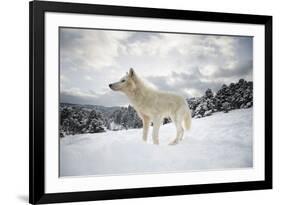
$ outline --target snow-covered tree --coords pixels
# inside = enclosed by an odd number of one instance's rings
[[[230,110],[235,109],[248,108],[253,106],[253,83],[245,81],[244,79],[240,79],[237,83],[232,83],[228,86],[224,83],[220,89],[219,89],[215,95],[213,93],[211,89],[207,89],[204,96],[197,98],[193,98],[187,99],[190,108],[192,113],[192,117],[198,118],[208,116],[214,112],[221,111],[227,112]]]
[[[70,107],[64,107],[60,109],[60,136],[62,137],[66,135],[80,134],[87,133],[91,133],[104,132],[105,130],[105,122],[101,113],[97,112],[94,110],[89,110],[77,107],[73,107],[69,106]]]

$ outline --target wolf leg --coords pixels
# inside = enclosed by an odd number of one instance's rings
[[[176,144],[183,139],[184,130],[181,124],[181,120],[177,119],[176,119],[174,123],[175,123],[176,128],[177,132],[176,137],[174,140],[169,143],[169,145],[174,145]]]
[[[143,140],[146,141],[147,141],[147,138],[149,129],[149,125],[150,121],[149,117],[145,116],[142,116],[143,128]]]
[[[159,130],[161,123],[161,118],[157,117],[158,118],[154,118],[153,121],[153,131],[152,136],[154,145],[155,144],[159,144]]]

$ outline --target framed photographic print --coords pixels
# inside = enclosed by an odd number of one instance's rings
[[[145,8],[38,1],[32,1],[30,7],[30,204],[130,198],[265,189],[272,189],[272,16]]]

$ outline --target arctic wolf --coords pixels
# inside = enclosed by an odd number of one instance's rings
[[[176,136],[174,140],[170,143],[171,145],[176,144],[183,139],[184,131],[182,123],[186,129],[189,129],[191,125],[191,116],[189,108],[186,100],[182,97],[173,93],[168,92],[160,91],[150,86],[141,79],[131,67],[128,73],[117,82],[108,85],[113,91],[120,91],[124,93],[129,99],[139,116],[142,120],[143,124],[143,140],[147,142],[147,137],[149,129],[150,123],[153,122],[153,127],[152,138],[154,144],[159,144],[159,129],[165,117],[170,117],[175,124],[176,128]]]

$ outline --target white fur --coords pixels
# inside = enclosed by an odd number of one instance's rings
[[[116,91],[120,91],[126,94],[139,116],[142,120],[143,124],[143,140],[147,142],[147,137],[150,123],[153,122],[153,126],[152,137],[154,144],[159,144],[159,129],[165,117],[170,117],[175,124],[176,128],[176,138],[169,144],[176,144],[183,139],[184,131],[182,123],[186,129],[189,129],[191,125],[191,116],[190,112],[189,107],[186,101],[183,97],[176,94],[170,92],[160,91],[150,86],[137,76],[134,70],[131,68],[128,74],[118,82],[109,85],[111,89]]]

